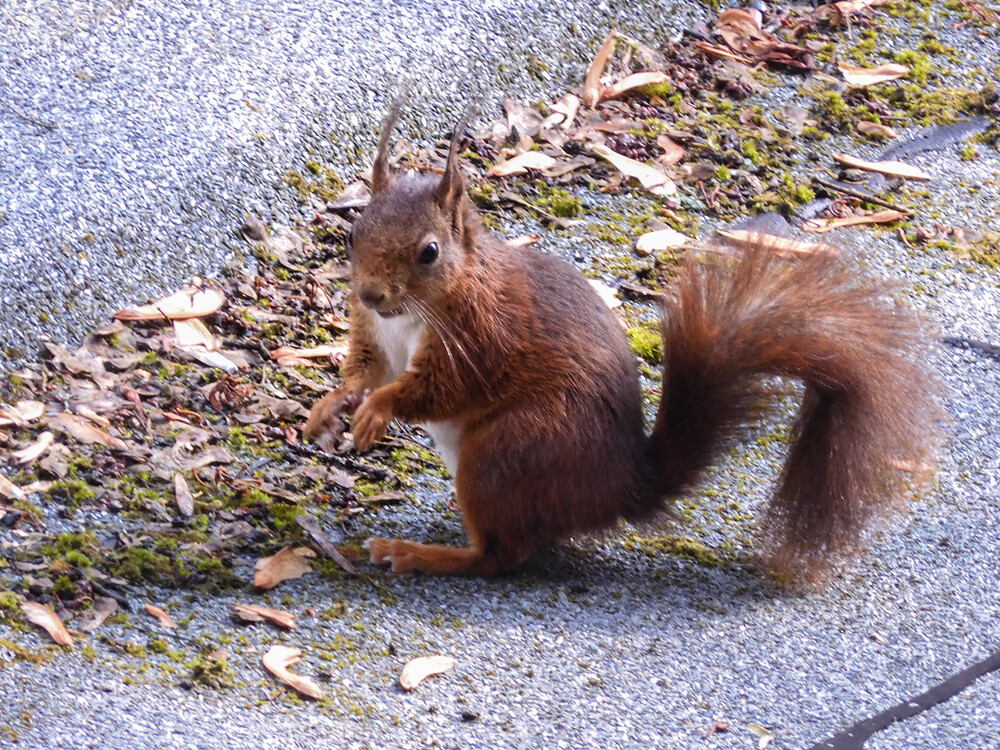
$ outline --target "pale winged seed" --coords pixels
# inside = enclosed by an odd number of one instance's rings
[[[454,668],[457,662],[453,657],[441,655],[417,657],[411,660],[404,666],[399,679],[400,686],[405,690],[412,691],[426,678],[430,676],[444,673]]]

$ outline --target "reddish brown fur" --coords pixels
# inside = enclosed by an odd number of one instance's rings
[[[489,575],[508,570],[534,551],[568,535],[611,527],[620,519],[645,520],[692,484],[748,418],[762,375],[792,376],[806,383],[806,395],[781,483],[761,522],[770,566],[799,578],[814,577],[833,559],[853,551],[870,518],[897,503],[901,466],[927,461],[937,416],[931,377],[907,356],[921,344],[911,317],[887,303],[884,290],[852,280],[834,257],[820,254],[792,262],[753,246],[739,258],[723,255],[689,262],[664,310],[664,394],[652,437],[645,437],[636,364],[618,321],[575,268],[531,250],[508,248],[484,233],[465,195],[453,144],[445,176],[439,180],[389,173],[385,151],[395,114],[385,123],[374,175],[372,203],[354,226],[350,352],[342,370],[344,385],[313,407],[304,434],[321,436],[347,396],[374,389],[357,410],[352,427],[360,451],[382,436],[392,418],[421,423],[450,421],[460,427],[456,491],[470,537],[468,550],[376,538],[368,544],[372,559],[397,571]],[[407,369],[392,379],[374,330],[380,314],[392,315],[401,308],[429,322]],[[441,248],[436,262],[426,265],[417,259],[429,241]]]

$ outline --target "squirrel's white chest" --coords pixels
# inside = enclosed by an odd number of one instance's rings
[[[387,381],[395,378],[408,368],[422,340],[426,327],[426,322],[413,315],[406,313],[389,318],[374,316],[376,340],[384,355],[388,366]]]
[[[402,314],[390,318],[374,317],[375,338],[387,362],[386,382],[393,380],[410,367],[414,355],[422,342],[426,329],[426,323],[418,317],[408,314]],[[427,422],[421,425],[434,441],[435,446],[452,476],[457,475],[461,429],[455,421]]]

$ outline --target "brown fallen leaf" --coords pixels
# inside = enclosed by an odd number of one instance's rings
[[[897,138],[897,133],[892,127],[869,121],[862,121],[858,123],[857,128],[862,134],[888,138]]]
[[[417,657],[411,660],[404,666],[399,678],[400,685],[404,690],[412,691],[427,677],[447,672],[454,668],[457,662],[453,657],[441,655]]]
[[[46,421],[52,428],[65,433],[82,443],[91,444],[99,444],[117,450],[127,450],[128,446],[124,441],[111,435],[88,421],[68,412],[64,412],[59,414],[48,417]]]
[[[84,418],[105,429],[111,427],[111,422],[105,417],[99,414],[91,408],[83,404],[81,404],[76,407],[76,414],[79,416]]]
[[[45,407],[42,402],[29,400],[19,402],[13,406],[0,405],[0,426],[22,426],[40,417],[44,414]]]
[[[33,444],[27,447],[12,453],[11,455],[17,463],[22,465],[32,463],[46,452],[54,439],[53,433],[49,431],[42,432]]]
[[[656,142],[659,147],[665,152],[658,157],[656,161],[663,166],[671,166],[679,162],[685,156],[686,152],[685,148],[667,135],[662,134],[657,137]]]
[[[919,168],[899,161],[870,161],[839,153],[833,153],[832,158],[845,166],[880,173],[888,176],[901,177],[908,179],[923,180],[931,180],[932,177]]]
[[[339,357],[345,356],[347,351],[347,346],[343,343],[336,344],[327,344],[310,348],[299,348],[291,346],[283,346],[271,351],[270,354],[272,360],[279,360],[286,357],[295,357],[305,359]]]
[[[493,165],[487,172],[487,176],[502,177],[527,173],[529,169],[542,170],[552,167],[556,162],[554,158],[538,151],[527,151],[507,160]]]
[[[601,101],[618,98],[628,93],[650,85],[670,82],[670,77],[661,71],[646,71],[631,74],[615,83],[605,87],[600,97]]]
[[[270,589],[284,581],[299,578],[311,571],[310,559],[316,556],[316,552],[307,547],[294,548],[286,547],[273,556],[263,558],[256,563],[254,585],[259,588]]]
[[[74,620],[73,622],[75,629],[89,633],[99,628],[110,615],[117,611],[118,605],[117,601],[110,597],[97,597],[94,601],[93,606],[81,617]]]
[[[689,242],[691,238],[675,230],[669,228],[648,232],[640,236],[636,242],[636,253],[641,256],[647,256],[659,251],[680,247]]]
[[[174,477],[175,498],[178,508],[183,516],[190,517],[194,514],[194,500],[188,484],[183,474],[177,473]]]
[[[49,608],[38,603],[25,601],[21,603],[21,609],[26,619],[33,624],[43,628],[57,644],[65,646],[72,647],[74,643],[73,639],[57,615]]]
[[[281,627],[288,629],[294,629],[296,626],[294,614],[287,612],[271,608],[258,605],[254,605],[234,604],[235,612],[238,618],[247,622],[252,622],[269,621]]]
[[[637,161],[619,154],[603,144],[592,144],[589,149],[595,154],[608,161],[623,174],[639,181],[649,192],[659,196],[667,196],[675,194],[677,190],[676,186],[670,178],[662,172]]]
[[[586,69],[585,78],[581,97],[583,104],[589,108],[594,108],[599,103],[603,89],[601,79],[605,68],[615,49],[618,34],[617,30],[612,30],[605,39],[594,58]]]
[[[25,499],[25,492],[20,488],[13,484],[7,477],[0,473],[0,494],[9,499],[16,500],[21,500]]]
[[[854,216],[841,218],[821,219],[813,219],[805,222],[802,226],[803,231],[814,233],[823,233],[834,229],[858,225],[891,223],[903,219],[910,218],[908,213],[890,209],[886,209],[862,216]]]
[[[909,67],[894,63],[886,64],[873,68],[866,68],[839,61],[837,66],[848,84],[859,87],[866,87],[893,80],[906,76],[909,72]]]
[[[730,51],[720,46],[701,41],[695,41],[694,46],[700,49],[707,54],[711,56],[734,60],[749,65],[752,61],[750,58]]]
[[[290,672],[287,668],[301,660],[301,649],[279,645],[275,645],[264,655],[262,661],[266,669],[283,682],[307,697],[315,699],[323,699],[323,692],[310,678]]]
[[[161,607],[147,603],[145,605],[147,613],[154,617],[162,627],[170,629],[177,629],[177,624]]]
[[[809,254],[820,252],[835,252],[833,247],[825,244],[817,243],[806,243],[775,235],[755,231],[737,230],[718,230],[717,234],[731,242],[738,247],[744,248],[750,245],[757,245],[782,255]]]
[[[567,130],[571,128],[577,114],[581,101],[575,94],[567,93],[561,99],[550,106],[552,111],[563,115],[564,119],[558,126],[562,129]]]
[[[171,295],[144,306],[119,310],[114,316],[117,320],[140,321],[175,320],[204,317],[214,313],[225,303],[225,295],[218,289],[199,289],[195,287],[188,287]]]
[[[515,238],[505,240],[504,244],[509,247],[526,247],[536,244],[541,238],[541,234],[535,234],[531,235],[522,235]]]
[[[208,351],[216,351],[218,347],[218,341],[202,320],[195,318],[173,320],[173,329],[177,345],[184,347],[202,346]]]

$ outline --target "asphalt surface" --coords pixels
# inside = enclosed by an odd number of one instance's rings
[[[192,615],[177,637],[163,634],[140,613],[103,630],[110,639],[36,665],[0,657],[0,747],[65,748],[567,747],[757,748],[756,724],[776,734],[769,748],[806,748],[855,722],[912,697],[1000,647],[1000,361],[975,350],[940,346],[933,363],[948,386],[949,438],[934,486],[913,495],[910,514],[874,540],[869,558],[818,593],[797,595],[773,589],[750,564],[713,566],[625,547],[624,537],[576,541],[507,578],[489,581],[395,577],[368,569],[360,580],[333,581],[314,576],[284,584],[268,597],[176,595],[150,589],[144,599],[168,605],[176,620]],[[334,163],[370,146],[389,80],[411,76],[428,99],[411,120],[417,132],[442,132],[470,97],[494,102],[503,94],[549,96],[575,76],[608,25],[639,29],[643,38],[685,25],[684,16],[650,4],[624,12],[575,2],[547,9],[513,2],[470,11],[451,4],[240,3],[5,3],[0,9],[0,85],[6,93],[0,108],[0,171],[3,341],[30,351],[42,333],[73,338],[108,311],[224,261],[244,212],[286,221],[299,212],[281,178],[315,152]],[[909,251],[892,236],[866,232],[857,239],[870,272],[897,278],[940,334],[994,343],[1000,326],[1000,275],[943,251]],[[1000,677],[994,672],[950,701],[874,736],[866,748],[996,748]],[[932,173],[936,221],[996,231],[1000,155],[985,148],[974,162],[961,161],[956,146],[909,159]],[[706,482],[751,510],[764,499],[778,459],[771,448],[759,455],[735,456]],[[303,648],[305,659],[294,669],[317,679],[331,700],[311,705],[281,695],[259,664],[261,649],[278,642]],[[421,538],[461,532],[457,520],[439,520],[445,494],[431,491],[422,504],[388,507],[369,530]],[[189,638],[224,646],[241,684],[235,691],[189,687],[189,663],[200,650]],[[284,635],[264,626],[235,626],[229,616],[233,601],[268,603],[301,613],[299,629]],[[407,695],[394,684],[403,663],[413,656],[442,652],[456,657],[458,667]],[[166,639],[171,652],[138,659],[121,653],[121,643],[147,644],[153,637]],[[540,81],[524,75],[529,51],[550,66]],[[30,633],[16,640],[38,650],[46,641]]]

